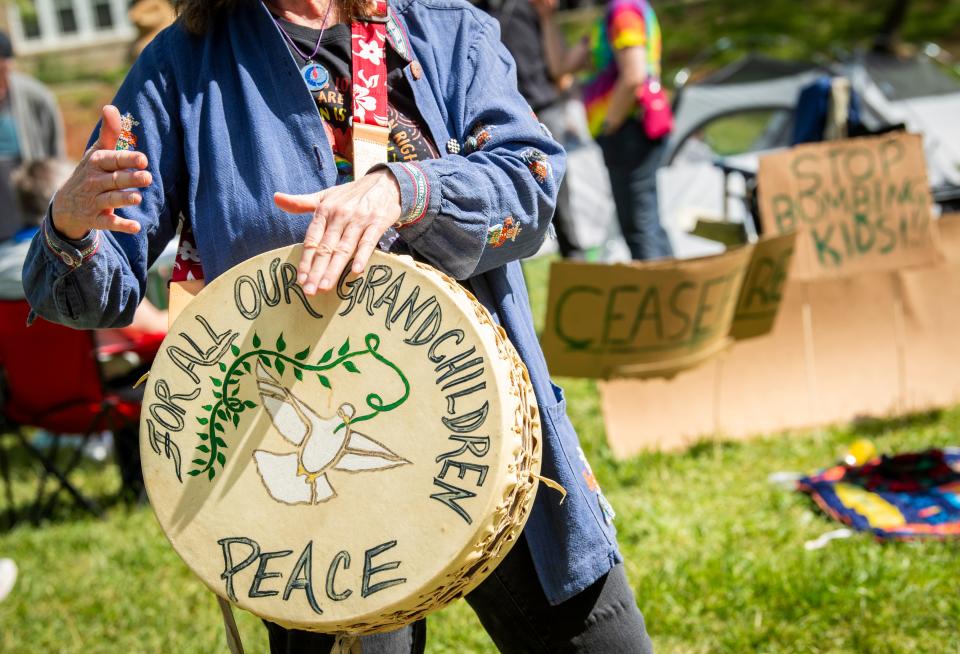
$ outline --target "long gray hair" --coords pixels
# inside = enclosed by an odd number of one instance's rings
[[[254,5],[261,0],[172,0],[181,23],[188,32],[199,35],[206,33],[218,16],[240,7]],[[330,0],[338,4],[339,20],[344,21],[349,21],[366,13],[369,6],[368,0]]]

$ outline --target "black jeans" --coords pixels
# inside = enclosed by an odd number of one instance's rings
[[[505,654],[651,654],[652,646],[622,565],[615,566],[609,573],[575,597],[557,606],[550,605],[541,589],[525,539],[519,541],[495,571],[466,598],[498,649]],[[426,640],[426,620],[391,633],[365,637],[361,640],[363,654],[423,654]],[[334,643],[331,636],[288,630],[267,622],[272,654],[315,654],[328,652]]]
[[[601,147],[609,175],[621,230],[629,248],[633,259],[640,260],[668,257],[674,254],[668,237],[660,222],[656,181],[656,175],[665,153],[666,139],[650,140],[638,120],[630,119],[614,133],[598,137],[597,142]]]

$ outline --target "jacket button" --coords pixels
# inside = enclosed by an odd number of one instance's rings
[[[415,80],[421,79],[423,71],[421,66],[418,61],[413,61],[411,65],[411,72]]]

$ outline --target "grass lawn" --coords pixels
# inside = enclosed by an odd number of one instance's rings
[[[581,380],[560,380],[567,390],[570,411],[598,477],[615,509],[629,576],[659,652],[931,652],[960,652],[959,544],[955,543],[878,544],[865,535],[834,542],[823,550],[805,551],[803,543],[839,526],[817,512],[807,497],[771,486],[766,477],[775,471],[808,471],[833,462],[856,437],[872,438],[882,453],[960,443],[960,409],[912,419],[784,434],[740,444],[702,443],[683,453],[642,455],[626,461],[615,461],[606,445],[595,384]],[[68,513],[41,528],[22,526],[0,535],[0,555],[15,558],[23,575],[12,595],[0,607],[0,651],[7,653],[58,652],[199,652],[226,651],[218,611],[212,595],[191,575],[166,542],[148,508],[128,509],[115,505],[103,522]],[[429,652],[436,654],[495,651],[466,605],[460,602],[431,618]],[[115,471],[90,464],[80,476],[86,488],[98,494],[116,486]],[[251,615],[239,613],[240,626],[248,652],[266,651],[265,634]],[[537,315],[543,310],[546,261],[527,266]],[[25,463],[14,467],[20,501],[25,501],[33,471]]]

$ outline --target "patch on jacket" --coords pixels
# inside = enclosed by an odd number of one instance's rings
[[[522,227],[512,216],[508,216],[502,223],[490,227],[488,233],[487,242],[490,247],[495,248],[501,247],[508,240],[514,243]]]
[[[468,153],[483,149],[491,141],[492,133],[495,129],[493,126],[488,127],[482,124],[478,124],[473,129],[470,136],[466,139],[465,143],[466,149]]]
[[[534,149],[526,149],[521,156],[522,160],[526,163],[531,173],[539,184],[544,184],[551,172],[550,164],[546,155],[541,151]]]
[[[137,138],[132,132],[133,128],[141,124],[134,119],[133,115],[129,112],[121,117],[121,130],[115,150],[135,150],[137,145]]]
[[[604,520],[607,525],[612,525],[615,517],[616,513],[612,506],[603,493],[582,448],[577,447],[578,457],[582,465],[582,475],[589,490],[596,494],[597,498]]]

